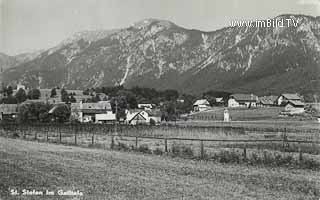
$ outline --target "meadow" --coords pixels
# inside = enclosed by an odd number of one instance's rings
[[[0,137],[0,198],[8,200],[15,199],[84,199],[88,200],[111,199],[213,199],[223,200],[244,199],[301,199],[319,200],[320,176],[319,171],[295,169],[265,167],[206,161],[185,159],[178,157],[160,156],[135,152],[125,152],[100,149],[95,149],[35,142]],[[80,190],[84,196],[20,196],[13,196],[9,194],[9,189],[15,189],[20,192],[23,188],[54,191],[63,190]]]

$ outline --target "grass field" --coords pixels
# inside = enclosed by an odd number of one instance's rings
[[[318,200],[320,196],[320,174],[314,171],[304,170],[292,170],[281,168],[268,168],[199,161],[163,156],[147,155],[130,152],[120,152],[67,146],[10,139],[0,137],[0,195],[2,199],[57,199],[59,197],[40,196],[20,197],[6,196],[9,188],[16,188],[20,190],[24,188],[37,190],[46,189],[55,191],[59,189],[68,190],[79,190],[85,194],[82,198],[67,197],[59,199],[175,199],[272,199],[309,199]]]
[[[244,108],[227,108],[229,112],[231,120],[236,121],[240,121],[259,120],[266,120],[277,119],[275,120],[283,119],[285,118],[279,117],[279,113],[285,109],[282,107],[259,107],[255,108],[250,108],[252,109]],[[224,112],[224,108],[222,107],[216,107],[214,109],[202,112],[194,113],[190,115],[191,120],[192,119],[207,120],[223,120]]]

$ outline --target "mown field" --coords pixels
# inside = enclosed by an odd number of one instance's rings
[[[256,108],[227,108],[229,112],[231,120],[234,121],[240,121],[261,120],[276,120],[280,119],[284,120],[286,118],[280,117],[279,118],[279,113],[285,109],[282,107],[258,107]],[[210,110],[191,114],[190,117],[191,119],[200,120],[215,120],[219,121],[223,120],[224,112],[224,108],[222,107],[217,107]]]
[[[306,170],[298,170],[283,168],[259,167],[242,165],[226,164],[177,158],[172,158],[168,156],[160,156],[129,152],[122,152],[98,149],[94,149],[34,142],[0,137],[0,193],[1,199],[88,199],[96,200],[103,199],[206,199],[238,199],[307,199],[318,200],[320,196],[320,175],[318,171]],[[15,197],[8,195],[8,188],[24,189],[47,189],[55,191],[59,189],[68,190],[79,190],[85,194],[80,198],[69,196],[63,198],[56,196],[51,197],[43,196]]]

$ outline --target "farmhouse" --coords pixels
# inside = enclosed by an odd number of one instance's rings
[[[270,96],[263,96],[258,98],[258,101],[257,106],[260,107],[269,107],[277,105],[276,102],[276,101],[278,97],[276,96],[272,96],[272,95]]]
[[[283,93],[285,94],[281,94],[276,100],[276,104],[279,106],[288,104],[286,103],[291,100],[292,101],[297,101],[302,102],[302,98],[297,94],[293,94]]]
[[[71,106],[71,117],[81,122],[88,122],[103,123],[112,122],[116,120],[116,116],[115,115],[112,111],[111,105],[109,101],[99,101],[101,102],[93,103],[81,103],[83,102],[77,103],[72,103]]]
[[[133,125],[144,124],[148,124],[150,122],[149,113],[143,110],[129,110],[127,111],[126,112],[126,123],[129,124]]]
[[[207,110],[210,108],[210,102],[209,104],[208,100],[204,99],[199,99],[201,100],[197,100],[193,105],[193,111],[195,112],[199,112]]]
[[[1,115],[0,116],[0,120],[12,120],[16,118],[18,111],[18,105],[16,104],[0,104],[0,111]]]
[[[290,100],[286,103],[285,108],[285,112],[289,114],[299,114],[304,112],[304,108],[305,104],[300,101],[296,101]]]
[[[252,94],[231,94],[228,101],[228,107],[245,107],[249,108],[251,107],[255,107],[257,106],[258,98],[256,95]]]

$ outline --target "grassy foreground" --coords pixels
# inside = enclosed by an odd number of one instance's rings
[[[10,139],[0,137],[0,199],[109,199],[220,199],[313,199],[318,200],[320,196],[320,174],[314,171],[302,170],[292,170],[281,168],[274,169],[270,168],[249,167],[242,165],[226,165],[210,162],[197,161],[143,154],[101,150],[34,142]],[[23,189],[48,190],[54,191],[63,190],[81,191],[85,195],[79,196],[16,196],[9,195],[9,189],[15,188],[19,191]]]

